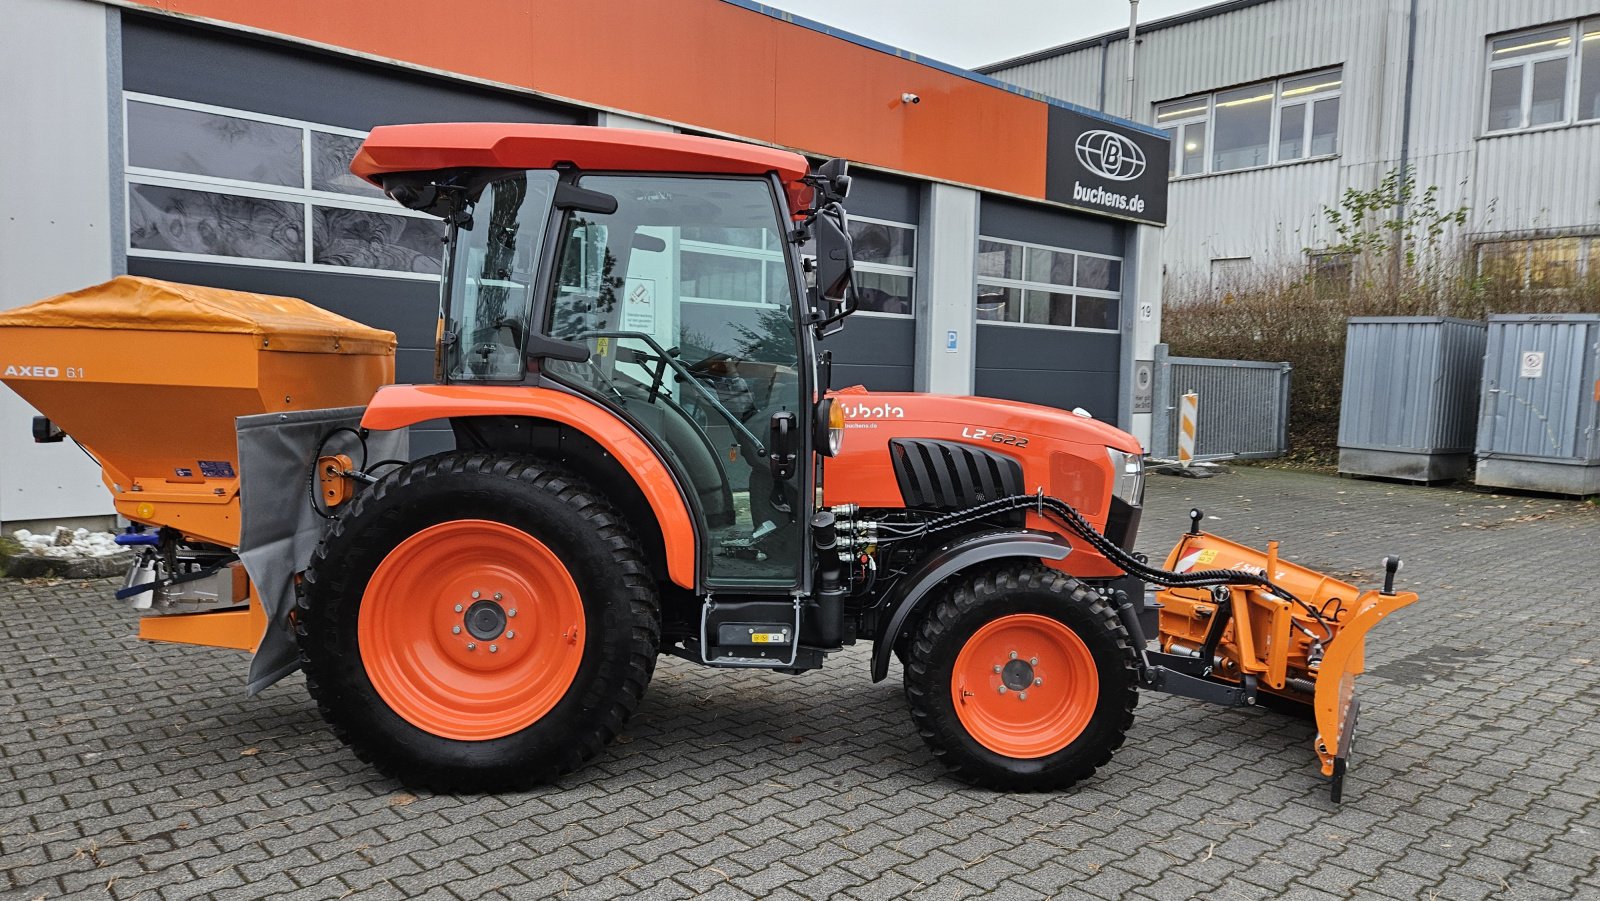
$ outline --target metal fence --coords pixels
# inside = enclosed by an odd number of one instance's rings
[[[1151,455],[1159,459],[1175,459],[1177,452],[1178,406],[1182,395],[1192,392],[1198,394],[1195,459],[1280,457],[1288,450],[1288,423],[1291,364],[1178,357],[1169,356],[1165,343],[1155,347]]]

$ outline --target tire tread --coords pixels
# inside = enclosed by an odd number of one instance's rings
[[[523,789],[553,781],[589,761],[620,734],[642,698],[655,670],[660,633],[659,601],[636,537],[601,493],[575,475],[556,465],[523,456],[475,452],[446,452],[397,468],[356,497],[325,533],[313,554],[297,597],[294,624],[308,689],[336,736],[362,760],[386,775],[412,787],[441,792]],[[565,753],[477,778],[457,770],[410,764],[383,741],[352,729],[353,706],[369,702],[338,678],[333,659],[340,652],[333,639],[332,612],[312,598],[321,595],[337,596],[346,587],[336,551],[345,545],[352,524],[361,524],[374,506],[426,479],[475,474],[489,475],[514,480],[548,493],[582,517],[612,560],[626,589],[631,625],[627,662],[608,702],[598,703],[589,727],[572,736]]]

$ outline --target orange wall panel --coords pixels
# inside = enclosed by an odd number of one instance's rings
[[[128,0],[160,11],[229,23],[461,75],[522,87],[562,98],[810,152],[837,156],[899,171],[1037,197],[1044,197],[1048,107],[1042,102],[718,0],[455,0],[447,5],[431,0]],[[921,96],[920,105],[901,104],[903,91]]]
[[[775,72],[779,112],[774,142],[890,168],[1037,197],[1043,197],[1048,115],[1046,104],[902,58],[863,47],[798,26],[770,20],[779,30],[780,55],[807,63]],[[913,105],[900,102],[903,92],[919,95],[921,103]]]

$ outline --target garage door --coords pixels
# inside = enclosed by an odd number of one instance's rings
[[[1103,421],[1115,423],[1118,415],[1124,239],[1127,227],[1119,223],[986,196],[981,205],[976,289],[975,394],[1070,409],[1081,407]]]

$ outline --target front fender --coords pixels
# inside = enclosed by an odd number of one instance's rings
[[[871,665],[872,682],[882,681],[887,675],[890,654],[911,617],[932,589],[949,576],[980,563],[1008,557],[1028,557],[1053,561],[1063,560],[1072,549],[1065,539],[1056,534],[1027,530],[1006,530],[982,533],[964,538],[938,549],[925,560],[921,568],[900,580],[886,598],[885,609],[893,611],[874,643]]]

